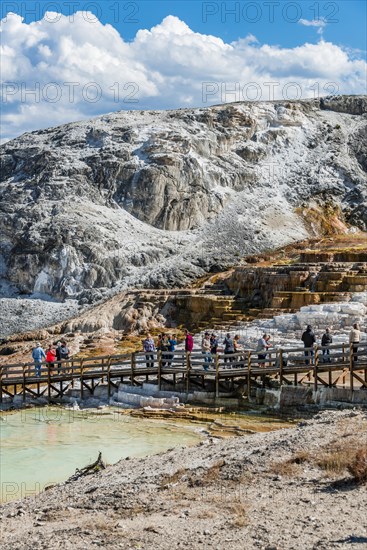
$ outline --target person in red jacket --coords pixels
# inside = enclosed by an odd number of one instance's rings
[[[191,353],[193,349],[194,343],[192,335],[191,335],[187,329],[185,329],[185,348],[187,359],[188,367],[191,368]]]
[[[46,359],[47,365],[49,368],[51,372],[54,367],[54,363],[56,356],[56,352],[53,348],[52,350],[52,345],[50,344],[46,352]]]

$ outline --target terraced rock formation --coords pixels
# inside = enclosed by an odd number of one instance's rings
[[[258,266],[252,268],[248,266],[237,266],[223,281],[237,297],[241,297],[250,309],[251,314],[259,313],[264,317],[268,317],[280,310],[296,310],[304,306],[315,304],[335,302],[348,302],[354,293],[367,291],[367,248],[342,249],[311,250],[301,252],[297,260],[285,265],[281,263],[268,266]]]
[[[60,299],[73,298],[88,304],[124,288],[143,287],[182,287],[198,277],[234,264],[242,256],[296,241],[321,230],[318,221],[302,215],[306,207],[319,209],[320,224],[326,208],[363,230],[367,228],[367,138],[367,97],[341,97],[319,100],[234,103],[206,108],[158,112],[117,112],[90,120],[26,134],[1,146],[0,218],[1,244],[1,291],[3,296],[34,295]]]

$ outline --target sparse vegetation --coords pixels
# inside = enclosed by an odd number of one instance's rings
[[[311,466],[316,467],[324,471],[329,475],[339,475],[348,472],[352,475],[354,480],[359,483],[363,483],[367,482],[367,446],[358,447],[356,443],[352,441],[346,445],[334,442],[327,447],[313,452],[303,451],[298,452],[292,457],[285,461],[272,464],[271,471],[276,474],[291,477],[295,476],[299,470],[296,465],[307,463]]]
[[[239,501],[230,504],[226,507],[228,511],[232,514],[232,518],[230,523],[233,528],[240,528],[245,527],[249,522],[248,511],[248,507],[247,505]]]
[[[349,448],[341,447],[336,447],[319,452],[312,460],[319,468],[325,471],[330,474],[340,474],[346,471],[350,462],[351,452]]]
[[[349,463],[347,468],[349,472],[357,483],[367,483],[367,445],[358,450],[355,455],[353,460]]]
[[[203,485],[210,484],[215,481],[220,477],[221,469],[224,466],[225,462],[224,460],[220,460],[215,464],[211,467],[207,469],[204,473],[201,478],[201,481]]]
[[[174,484],[177,484],[188,471],[189,470],[182,469],[177,470],[177,471],[170,475],[164,475],[161,480],[160,487],[160,489],[165,489]]]

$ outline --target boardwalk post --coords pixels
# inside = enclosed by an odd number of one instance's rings
[[[84,386],[83,382],[84,366],[84,360],[85,359],[81,358],[80,363],[80,396],[83,401],[84,395]]]
[[[353,345],[351,342],[350,346],[349,355],[349,363],[350,383],[350,388],[353,393],[354,387],[354,379],[353,372],[354,360],[353,349]]]
[[[47,365],[47,383],[48,387],[47,391],[48,397],[48,403],[50,403],[51,399],[51,363],[46,363]]]
[[[329,365],[328,376],[328,386],[331,387],[332,387],[333,383],[332,385],[332,371],[330,367],[330,363]],[[330,358],[328,358],[329,363],[331,362]]]
[[[191,369],[190,361],[189,352],[187,352],[185,353],[186,365],[186,392],[188,395],[189,391],[189,377],[190,367]]]
[[[215,355],[216,379],[215,380],[216,390],[216,397],[219,397],[219,357],[217,352]]]
[[[283,382],[283,365],[284,367],[283,358],[283,351],[281,348],[279,351],[279,372],[280,386],[282,386]]]
[[[107,378],[108,396],[109,400],[111,396],[111,372],[110,374],[111,368],[111,360],[112,362],[111,356],[108,357],[107,372]]]
[[[160,392],[161,388],[161,378],[162,360],[162,354],[160,349],[158,352],[158,389]]]
[[[247,361],[248,365],[247,384],[247,393],[248,399],[250,399],[251,383],[251,351],[248,351],[248,359]]]
[[[319,357],[318,348],[316,347],[314,351],[314,391],[317,392],[318,386],[318,365]]]
[[[74,388],[74,360],[72,359],[70,364],[71,370],[71,387]]]
[[[23,368],[22,366],[23,372],[23,399],[22,397],[23,403],[24,403],[26,399],[26,364],[23,364]]]
[[[134,384],[134,372],[136,359],[135,357],[135,353],[132,353],[131,356],[131,386],[135,385]]]

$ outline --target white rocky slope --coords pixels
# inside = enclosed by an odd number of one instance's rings
[[[2,296],[36,293],[91,302],[122,287],[182,285],[203,273],[235,262],[238,256],[270,248],[307,237],[309,230],[296,208],[314,203],[340,206],[349,223],[367,229],[367,97],[342,96],[323,100],[237,103],[206,108],[158,112],[118,112],[90,120],[26,134],[1,146],[2,162],[0,216],[1,244],[0,269]]]

